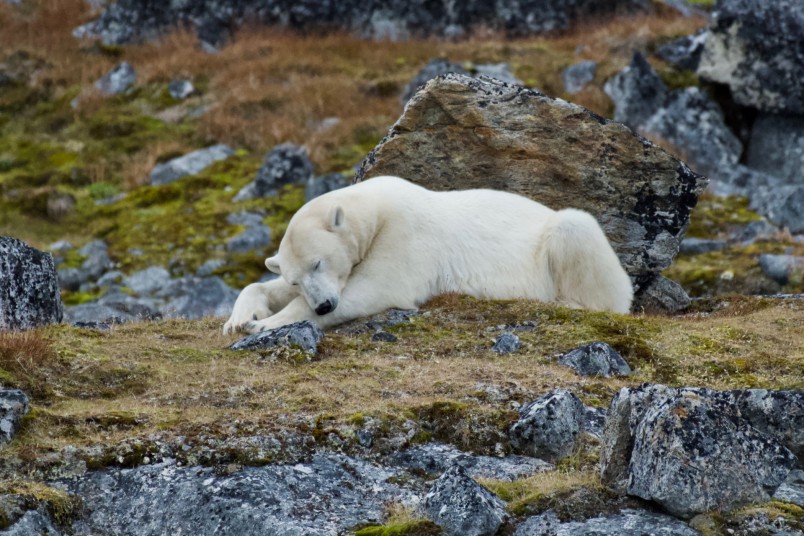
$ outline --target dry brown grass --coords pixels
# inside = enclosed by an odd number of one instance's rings
[[[92,17],[83,0],[41,0],[22,11],[0,5],[0,57],[21,48],[47,59],[52,65],[40,82],[66,87],[78,84],[84,89],[81,114],[91,113],[100,104],[91,91],[93,81],[123,58],[138,70],[138,85],[163,84],[181,76],[193,80],[206,91],[214,106],[200,118],[198,127],[201,137],[260,152],[286,141],[306,144],[320,171],[341,170],[356,163],[399,116],[403,107],[398,99],[403,87],[431,57],[445,57],[457,62],[508,62],[523,81],[548,93],[583,105],[602,115],[610,115],[611,103],[602,90],[602,82],[627,63],[634,49],[644,51],[659,40],[690,33],[704,24],[701,20],[681,17],[668,11],[646,16],[623,17],[581,26],[563,35],[512,40],[483,31],[470,39],[457,42],[435,39],[397,43],[364,41],[347,35],[302,36],[283,30],[261,27],[244,27],[218,54],[210,55],[201,50],[192,31],[176,30],[158,41],[124,48],[121,59],[91,51],[91,43],[79,42],[70,35],[73,28]],[[594,82],[576,96],[564,94],[561,71],[574,62],[591,59],[601,62]],[[341,121],[333,127],[322,129],[322,120],[335,117]]]
[[[53,375],[62,373],[64,368],[50,342],[38,331],[29,331],[25,332],[0,332],[0,385],[11,386],[25,390],[34,396],[47,397],[50,392],[49,383]]]

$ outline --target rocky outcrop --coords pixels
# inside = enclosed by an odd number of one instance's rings
[[[437,479],[423,501],[423,508],[429,518],[443,528],[445,536],[493,536],[507,517],[505,503],[494,494],[471,479],[464,468],[456,464]]]
[[[722,391],[694,388],[670,388],[659,385],[647,385],[636,389],[623,388],[613,399],[606,421],[601,461],[601,476],[606,483],[624,492],[657,502],[674,515],[688,517],[715,508],[727,510],[744,504],[767,501],[786,478],[791,469],[804,458],[804,394],[800,391],[737,390]]]
[[[306,184],[313,176],[313,166],[309,159],[306,148],[288,143],[275,146],[267,155],[254,181],[243,187],[234,198],[235,202],[275,195],[282,186],[290,184]]]
[[[559,363],[571,368],[581,375],[588,376],[600,376],[607,377],[627,375],[631,374],[631,370],[628,364],[616,350],[606,343],[602,342],[594,342],[566,353],[559,358]]]
[[[557,389],[519,409],[520,419],[510,428],[509,435],[512,446],[516,452],[554,462],[566,457],[572,453],[579,437],[584,428],[585,418],[585,409],[580,399],[572,393],[563,389]]]
[[[712,17],[712,21],[697,73],[705,79],[728,85],[735,100],[742,105],[773,113],[786,112],[804,115],[804,49],[801,38],[804,25],[804,4],[799,0],[778,0],[771,2],[760,0],[719,0]]]
[[[319,30],[346,30],[368,38],[400,40],[412,37],[431,36],[460,37],[477,27],[489,28],[513,36],[523,36],[565,29],[577,20],[622,12],[646,11],[651,5],[645,0],[545,0],[536,5],[526,0],[509,0],[493,3],[474,0],[458,3],[441,0],[426,2],[407,0],[396,2],[373,1],[368,3],[356,1],[299,3],[289,0],[243,0],[227,3],[210,0],[195,2],[157,2],[146,0],[119,0],[105,8],[100,18],[76,29],[74,33],[77,37],[100,38],[105,44],[123,44],[156,37],[173,27],[185,25],[195,28],[201,41],[211,46],[219,46],[244,20],[306,31]]]
[[[71,492],[80,495],[84,502],[84,517],[72,527],[75,535],[114,534],[122,536],[159,536],[167,534],[213,534],[264,535],[269,526],[271,534],[320,536],[345,533],[358,524],[383,521],[387,502],[403,503],[411,500],[411,493],[393,482],[395,472],[370,463],[334,454],[314,455],[309,463],[246,468],[231,474],[216,473],[213,468],[195,467],[184,468],[169,462],[122,471],[113,469],[88,473],[62,484]]]
[[[264,331],[250,335],[236,342],[229,347],[232,350],[248,350],[283,346],[300,349],[309,354],[316,355],[317,345],[325,335],[318,326],[308,321],[303,321],[278,328]]]
[[[191,152],[183,156],[176,158],[164,163],[158,164],[154,167],[149,176],[149,183],[153,185],[159,185],[168,184],[187,176],[194,175],[202,171],[217,161],[225,159],[234,154],[235,151],[225,145],[220,144]]]
[[[63,310],[54,260],[50,254],[35,249],[14,238],[0,236],[0,331],[30,329],[62,321]]]
[[[19,429],[22,419],[30,410],[28,397],[23,391],[17,390],[0,390],[0,446],[10,441]]]
[[[636,285],[638,296],[674,258],[689,220],[689,214],[707,183],[682,163],[618,123],[608,121],[580,107],[542,95],[535,91],[487,79],[474,79],[459,75],[448,75],[432,80],[410,100],[403,114],[382,141],[363,162],[357,176],[358,181],[381,175],[400,175],[435,191],[482,187],[510,191],[530,197],[555,209],[574,206],[595,214]]]

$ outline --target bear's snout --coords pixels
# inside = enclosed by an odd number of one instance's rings
[[[324,315],[330,312],[335,309],[335,306],[331,300],[327,300],[316,307],[315,312],[319,315]]]

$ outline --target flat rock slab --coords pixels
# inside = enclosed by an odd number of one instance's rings
[[[33,248],[14,238],[0,236],[0,331],[9,330],[24,330],[61,322],[63,315],[63,309],[60,294],[58,277],[52,255]]]
[[[303,321],[273,329],[250,335],[232,344],[228,349],[235,350],[243,350],[264,349],[282,346],[299,348],[309,354],[315,355],[317,351],[317,345],[325,335],[318,326],[307,321]]]
[[[542,95],[536,91],[490,79],[448,74],[429,81],[408,103],[402,115],[381,142],[362,163],[356,181],[383,175],[397,175],[436,191],[477,188],[490,188],[518,193],[556,209],[572,207],[588,211],[597,217],[638,291],[654,280],[676,255],[693,207],[708,182],[675,158],[619,123],[611,122],[579,106]]]
[[[626,509],[615,515],[593,518],[582,521],[562,523],[553,511],[549,511],[540,515],[529,518],[517,528],[513,536],[576,536],[580,535],[601,536],[642,536],[646,535],[657,536],[699,536],[698,532],[685,523],[670,516],[640,510]]]

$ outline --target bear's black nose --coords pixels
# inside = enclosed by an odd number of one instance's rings
[[[332,302],[328,300],[318,305],[315,311],[319,315],[324,315],[330,312],[334,309]]]

